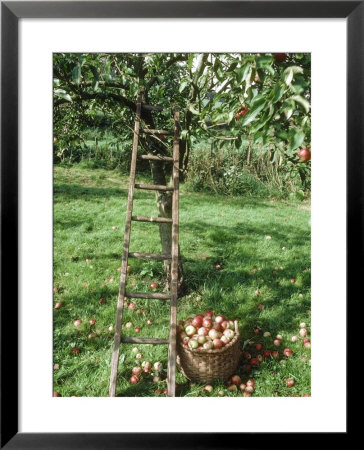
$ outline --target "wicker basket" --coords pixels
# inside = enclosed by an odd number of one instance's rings
[[[235,321],[235,334],[232,340],[221,349],[203,350],[192,349],[182,343],[180,337],[177,338],[177,364],[179,369],[185,377],[191,381],[198,382],[211,382],[216,379],[227,380],[235,371],[239,361],[241,354],[239,343],[239,334],[237,321]]]

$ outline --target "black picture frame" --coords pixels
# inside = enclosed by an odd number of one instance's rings
[[[358,280],[362,279],[363,269],[363,215],[364,191],[363,187],[364,157],[364,1],[166,1],[74,1],[70,2],[18,1],[1,2],[1,448],[12,449],[81,449],[198,448],[254,448],[267,445],[272,435],[265,433],[257,439],[256,433],[249,434],[233,433],[198,434],[186,433],[56,433],[18,433],[18,350],[17,331],[7,318],[18,317],[17,287],[18,283],[18,55],[18,22],[22,18],[269,18],[345,18],[347,22],[347,73],[348,77],[347,92],[347,302],[355,298]],[[349,424],[346,433],[335,434],[335,442],[340,445],[340,441],[348,436]],[[279,447],[284,446],[284,436]]]

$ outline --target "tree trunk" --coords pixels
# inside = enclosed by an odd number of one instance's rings
[[[160,217],[172,218],[172,192],[156,191],[156,199],[158,215]],[[167,223],[158,223],[162,252],[171,256],[172,242],[172,225]],[[167,185],[167,178],[165,164],[158,161],[150,161],[151,172],[154,185]],[[180,256],[179,258],[178,271],[178,296],[180,297],[186,294],[186,287],[184,281],[183,269]],[[166,289],[170,291],[171,271],[171,261],[164,261],[164,267],[166,282]],[[154,129],[155,125],[150,111],[145,111],[142,117],[145,122],[150,128]],[[160,154],[165,154],[161,148]],[[170,164],[166,164],[168,169],[170,168]]]

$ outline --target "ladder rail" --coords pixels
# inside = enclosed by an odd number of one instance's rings
[[[138,140],[141,116],[142,94],[140,93],[137,100],[136,117],[134,131],[131,166],[130,173],[130,180],[125,229],[122,262],[119,289],[117,305],[116,321],[115,330],[113,352],[112,357],[109,390],[109,396],[114,397],[116,393],[116,386],[118,366],[120,351],[121,335],[123,308],[124,299],[126,284],[128,257],[130,241],[131,223],[133,204],[135,182]]]
[[[173,158],[175,162],[173,166],[173,183],[172,206],[172,242],[171,255],[172,259],[171,266],[171,283],[170,324],[169,342],[168,357],[168,379],[167,394],[170,398],[175,396],[175,383],[176,361],[176,343],[177,321],[177,309],[178,287],[178,272],[179,248],[178,244],[179,232],[179,119],[180,117],[178,109],[174,109],[174,129],[173,152]]]

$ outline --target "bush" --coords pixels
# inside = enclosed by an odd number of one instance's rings
[[[268,196],[270,192],[269,188],[265,185],[245,168],[243,163],[244,157],[244,152],[241,152],[221,149],[214,152],[204,146],[193,151],[190,156],[186,183],[187,187],[195,191],[202,191],[213,192],[224,195],[239,195]]]

